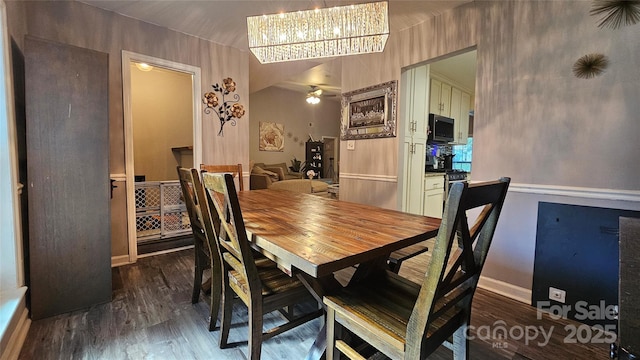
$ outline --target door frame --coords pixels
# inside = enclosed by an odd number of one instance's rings
[[[135,263],[138,257],[137,249],[135,199],[134,164],[134,146],[131,95],[131,79],[130,62],[143,62],[153,66],[185,73],[192,75],[193,98],[193,167],[198,167],[202,159],[202,126],[201,103],[199,95],[201,90],[201,68],[194,66],[175,62],[150,56],[123,50],[122,55],[122,69],[124,126],[125,160],[126,194],[127,216],[127,233],[129,253],[129,263]]]

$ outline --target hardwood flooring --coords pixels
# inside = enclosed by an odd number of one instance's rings
[[[193,277],[193,249],[178,252],[143,258],[135,264],[113,269],[113,298],[111,302],[74,312],[33,322],[19,358],[24,359],[212,359],[220,360],[246,359],[248,330],[246,308],[237,301],[234,308],[233,327],[230,332],[229,341],[237,345],[227,349],[218,349],[219,331],[208,332],[208,298],[202,295],[200,303],[190,304]],[[484,290],[479,289],[475,297],[471,325],[480,331],[471,332],[475,337],[471,342],[470,359],[608,359],[608,344],[564,344],[567,333],[564,326],[580,324],[565,320],[554,321],[546,315],[537,320],[535,308]],[[262,359],[303,359],[321,326],[321,319],[317,319],[302,326],[263,342]],[[416,280],[426,267],[429,257],[428,252],[404,262],[399,274]],[[550,340],[543,346],[537,345],[545,340],[540,333],[531,341],[521,338],[518,330],[528,327],[533,338],[533,326],[551,334]],[[502,325],[513,334],[505,339],[490,339],[483,327],[489,325],[491,330]],[[435,359],[452,359],[451,351],[442,346],[431,358]],[[265,318],[265,327],[269,327],[282,320],[273,312]]]

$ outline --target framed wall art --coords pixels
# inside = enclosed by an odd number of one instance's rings
[[[259,122],[259,151],[276,151],[280,152],[284,151],[284,124],[273,123],[269,122]]]
[[[366,139],[390,137],[396,137],[397,91],[397,80],[392,81],[369,87],[342,94],[342,107],[341,140],[356,139]]]

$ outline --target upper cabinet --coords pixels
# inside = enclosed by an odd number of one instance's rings
[[[426,139],[427,129],[428,111],[426,105],[428,94],[428,83],[429,79],[428,70],[428,65],[422,65],[407,71],[404,76],[406,89],[403,93],[410,94],[406,99],[407,103],[405,109],[407,109],[409,115],[405,124],[405,136],[412,136],[419,137],[421,141]]]
[[[446,117],[450,117],[451,111],[451,106],[452,86],[445,82],[440,81],[436,79],[431,79],[430,111],[432,113]]]
[[[457,87],[439,79],[431,78],[430,107],[428,112],[452,118],[455,120],[454,125],[454,141],[450,144],[467,144],[469,121],[469,112],[471,109],[471,95],[467,92]]]

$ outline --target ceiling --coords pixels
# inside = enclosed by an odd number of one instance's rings
[[[130,17],[224,45],[248,51],[248,44],[245,17],[249,16],[336,6],[367,2],[360,0],[298,0],[290,1],[252,0],[211,0],[207,1],[199,0],[80,0],[81,2]],[[309,85],[317,85],[329,94],[340,94],[341,67],[338,60],[325,59],[290,62],[286,65],[278,64],[261,65],[251,54],[250,69],[250,92],[254,92],[270,86],[278,86],[306,93],[309,89]],[[472,0],[389,0],[389,24],[391,33],[411,27],[445,11]],[[278,78],[274,73],[282,74]]]
[[[430,71],[435,72],[448,78],[465,87],[469,91],[475,94],[475,88],[477,52],[478,51],[474,50],[451,57],[430,64]]]

